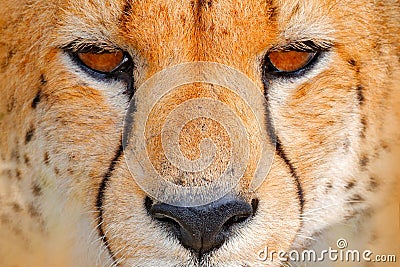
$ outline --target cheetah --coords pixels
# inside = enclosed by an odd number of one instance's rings
[[[0,266],[222,266],[373,266],[374,261],[346,262],[342,261],[298,262],[289,257],[289,251],[339,249],[339,240],[347,242],[342,248],[365,250],[378,254],[400,255],[399,199],[400,119],[400,66],[399,62],[400,6],[398,1],[300,0],[163,0],[87,0],[75,1],[1,0],[0,8]],[[284,252],[285,257],[266,258],[266,251]]]

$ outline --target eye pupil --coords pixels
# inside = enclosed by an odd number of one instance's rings
[[[301,69],[307,65],[314,57],[316,53],[312,52],[290,51],[273,51],[268,54],[269,61],[278,72],[294,72]]]
[[[78,58],[88,67],[96,71],[105,73],[109,73],[111,72],[121,65],[121,64],[124,60],[124,53],[121,51],[116,51],[114,52],[106,52],[98,53],[90,52],[82,53],[78,53]]]

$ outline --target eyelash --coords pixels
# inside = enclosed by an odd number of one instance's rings
[[[329,51],[333,45],[331,42],[323,42],[317,43],[310,40],[306,40],[308,41],[295,42],[279,48],[274,48],[269,51],[265,56],[262,62],[262,66],[263,74],[264,78],[273,79],[293,79],[298,78],[304,75],[309,71],[322,59],[323,59],[327,51]],[[287,72],[278,70],[271,62],[269,58],[269,54],[273,51],[280,51],[284,52],[289,51],[303,52],[314,53],[314,54],[310,59],[304,66],[299,69],[295,71],[291,71]]]

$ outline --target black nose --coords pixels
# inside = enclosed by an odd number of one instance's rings
[[[243,222],[255,213],[257,206],[257,201],[253,200],[251,205],[245,201],[237,197],[228,196],[207,205],[195,207],[182,207],[172,206],[164,203],[158,204],[153,204],[149,198],[146,199],[146,206],[150,215],[154,218],[165,223],[180,241],[182,245],[198,253],[203,253],[220,247],[224,242],[227,237],[232,226],[239,223]]]

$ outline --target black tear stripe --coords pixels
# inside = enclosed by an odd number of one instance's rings
[[[264,87],[264,94],[266,101],[265,108],[266,112],[266,116],[267,132],[271,143],[276,145],[276,150],[277,154],[285,163],[289,169],[292,177],[295,181],[297,189],[297,197],[299,202],[300,208],[300,215],[304,214],[303,213],[305,201],[304,198],[304,193],[300,179],[297,173],[296,169],[288,157],[278,135],[275,132],[275,128],[273,122],[269,104],[269,97],[268,93],[269,81],[265,77],[265,73],[266,69],[263,67],[263,79],[262,79]],[[301,220],[301,224],[303,223]]]
[[[278,137],[276,137],[276,149],[278,156],[282,158],[289,169],[292,177],[294,178],[296,184],[297,190],[297,194],[300,206],[300,212],[301,216],[303,214],[304,204],[305,202],[303,189],[301,184],[300,179],[297,174],[297,172],[295,168],[287,156],[283,147]]]
[[[103,222],[103,199],[106,187],[109,180],[115,168],[116,163],[117,163],[122,155],[123,150],[122,141],[122,139],[118,148],[112,161],[111,162],[107,171],[104,175],[99,187],[96,203],[96,207],[98,211],[98,219],[97,226],[101,239],[109,252],[111,256],[114,263],[116,262],[116,260],[109,243],[102,226]]]

